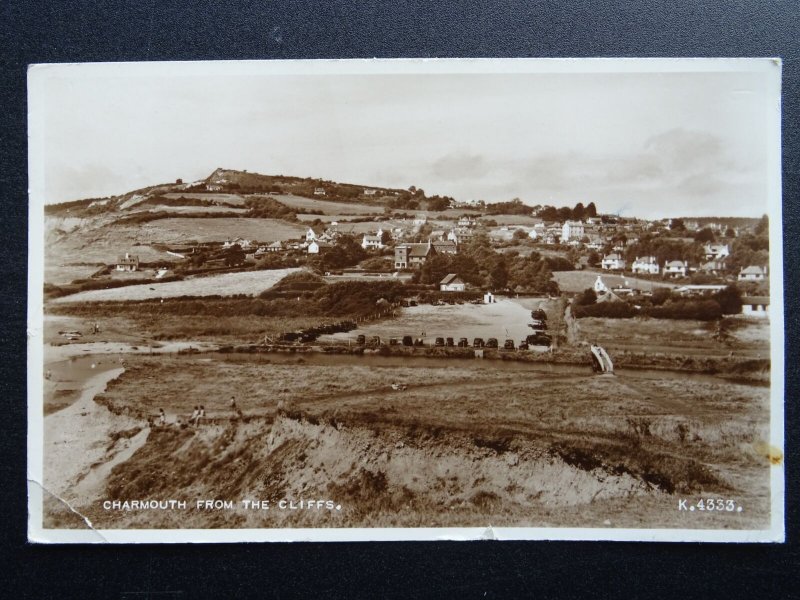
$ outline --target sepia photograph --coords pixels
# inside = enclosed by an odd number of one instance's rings
[[[28,537],[41,543],[528,539],[753,542],[784,540],[783,295],[781,200],[781,62],[765,59],[512,59],[336,60],[49,64],[29,68]]]

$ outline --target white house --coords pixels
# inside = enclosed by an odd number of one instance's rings
[[[685,277],[687,273],[688,267],[687,261],[682,261],[674,260],[667,262],[664,266],[664,276],[675,278],[680,277]]]
[[[762,318],[768,318],[769,314],[769,296],[754,296],[750,297],[744,296],[742,299],[742,314],[746,316],[750,316]]]
[[[308,254],[318,254],[327,249],[331,248],[332,244],[323,241],[315,240],[308,245],[307,250]]]
[[[115,270],[118,271],[131,272],[138,271],[139,267],[139,260],[138,256],[133,256],[127,253],[123,256],[119,256],[115,264]]]
[[[599,275],[594,283],[593,288],[596,293],[599,294],[605,293],[609,291],[609,289],[603,281]]]
[[[709,243],[704,246],[704,252],[706,260],[721,260],[730,255],[730,251],[729,246],[725,244],[713,244]]]
[[[268,245],[259,248],[260,251],[265,252],[279,252],[283,250],[283,247],[280,241],[276,241]]]
[[[604,256],[601,262],[601,268],[604,270],[624,270],[626,266],[625,260],[617,253],[611,253],[611,254]]]
[[[767,271],[765,267],[753,266],[748,266],[740,271],[738,278],[739,281],[762,281],[766,278]]]
[[[236,238],[232,240],[228,240],[223,243],[223,249],[227,249],[237,245],[243,250],[249,249],[252,245],[252,241],[250,240],[240,238]]]
[[[385,247],[382,241],[382,237],[383,233],[380,228],[375,235],[371,235],[367,234],[364,235],[361,244],[363,249],[367,250],[370,249],[381,249]]]
[[[311,228],[309,227],[305,235],[306,242],[309,243],[317,239],[318,237],[317,233]]]
[[[314,189],[314,195],[319,196],[325,196],[326,192],[325,188],[319,187],[318,187]]]
[[[659,266],[656,257],[650,256],[644,257],[636,257],[632,265],[632,270],[634,274],[639,274],[658,275],[659,271]]]
[[[465,282],[456,274],[449,274],[441,280],[440,285],[440,291],[448,291],[461,292],[465,291]]]
[[[467,216],[463,216],[459,218],[457,225],[460,227],[471,227],[475,226],[476,222],[473,218]]]
[[[364,193],[365,196],[372,196],[376,195],[377,191],[376,189],[365,189],[363,193]]]
[[[568,221],[563,224],[562,229],[561,238],[562,242],[568,242],[572,240],[579,240],[585,236],[585,224],[579,221]]]

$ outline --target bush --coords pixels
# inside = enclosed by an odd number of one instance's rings
[[[654,318],[669,319],[713,320],[722,317],[722,309],[719,303],[715,300],[701,300],[697,301],[685,301],[671,302],[659,307],[651,307],[646,312],[649,316]]]
[[[606,302],[589,305],[580,305],[575,307],[574,314],[576,318],[591,317],[620,318],[630,318],[635,316],[639,313],[636,308],[626,302]]]

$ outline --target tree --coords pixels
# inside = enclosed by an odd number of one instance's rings
[[[529,236],[528,235],[523,229],[516,229],[512,235],[512,239],[516,241],[520,241],[527,240]]]
[[[586,306],[595,304],[597,301],[597,295],[593,288],[587,288],[575,298],[575,302],[576,306]]]
[[[721,308],[723,314],[738,314],[741,312],[742,306],[741,292],[736,285],[728,285],[717,293],[715,297]]]
[[[594,250],[590,250],[587,261],[589,266],[596,267],[601,261],[600,255]]]
[[[597,210],[595,205],[594,202],[590,202],[586,207],[585,213],[585,217],[588,218],[592,218],[597,216]]]
[[[582,203],[578,202],[575,206],[572,211],[572,215],[573,219],[580,220],[584,218],[586,211]]]
[[[755,227],[754,232],[758,236],[763,235],[767,235],[769,231],[769,218],[765,213],[761,218]]]
[[[716,239],[714,232],[710,228],[706,227],[695,233],[694,238],[695,241],[701,243],[710,243],[715,241]]]
[[[393,239],[391,234],[389,230],[383,230],[382,232],[381,239],[381,243],[386,246],[392,244]]]
[[[675,231],[686,231],[685,225],[683,219],[676,218],[671,220],[670,226],[670,230]]]
[[[659,306],[663,304],[672,297],[672,292],[670,288],[660,287],[653,290],[651,299],[653,306]]]
[[[736,233],[735,230],[730,227],[728,227],[725,232],[725,237],[729,239],[732,239],[736,237]]]
[[[245,254],[240,245],[239,244],[235,244],[226,250],[224,257],[224,261],[227,266],[236,266],[240,265],[244,262],[245,258]]]
[[[491,262],[489,270],[489,282],[491,289],[496,290],[504,289],[508,283],[508,271],[505,259],[502,255],[496,254]]]

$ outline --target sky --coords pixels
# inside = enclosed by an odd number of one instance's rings
[[[481,73],[282,74],[266,72],[201,75],[196,71],[119,68],[83,73],[74,68],[52,71],[41,88],[42,153],[31,158],[43,172],[45,203],[113,195],[180,178],[187,182],[205,178],[217,167],[323,179],[374,186],[423,188],[427,194],[449,195],[461,201],[477,199],[493,202],[519,198],[529,204],[571,205],[594,202],[601,212],[646,218],[677,216],[759,216],[767,211],[769,180],[768,149],[779,143],[769,131],[775,103],[763,72]]]

